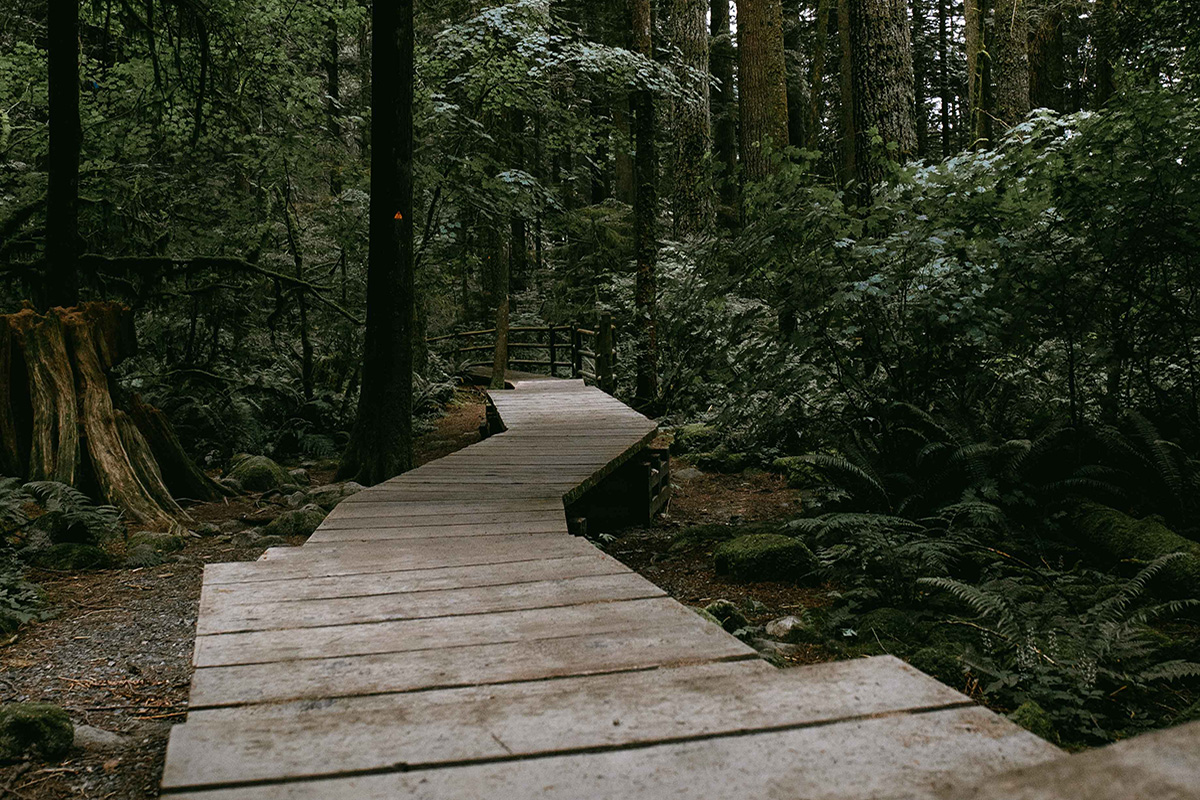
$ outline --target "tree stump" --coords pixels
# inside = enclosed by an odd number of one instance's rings
[[[70,484],[98,500],[121,509],[128,518],[145,528],[166,529],[191,521],[174,496],[211,500],[223,495],[223,488],[202,473],[186,455],[164,415],[135,396],[121,409],[115,399],[112,369],[136,349],[130,310],[119,303],[93,302],[70,308],[54,308],[41,315],[30,308],[0,317],[0,472],[30,481],[49,480]]]

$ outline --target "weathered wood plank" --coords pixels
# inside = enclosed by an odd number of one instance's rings
[[[198,708],[409,691],[523,681],[683,664],[757,657],[755,651],[697,616],[693,620],[673,621],[663,628],[517,643],[508,643],[415,652],[286,662],[286,667],[276,663],[202,668],[194,672],[189,707]]]
[[[996,773],[1013,764],[1044,761],[1059,755],[1057,749],[1000,717],[978,707],[940,710],[924,714],[904,714],[761,733],[751,736],[727,736],[673,744],[443,768],[180,794],[190,800],[391,800],[402,797],[423,800],[494,800],[498,798],[582,800],[646,798],[657,800],[744,800],[748,798],[803,798],[807,800],[875,800],[918,796],[938,786],[947,774],[970,773],[980,777]]]
[[[436,521],[440,525],[473,525],[499,523],[506,523],[518,520],[539,522],[564,518],[564,508],[559,500],[556,507],[541,511],[523,511],[515,509],[500,511],[483,511],[471,513],[436,513],[404,516],[381,512],[369,515],[330,515],[320,526],[320,530],[332,530],[383,527],[394,527],[402,525],[424,526]]]
[[[397,527],[370,526],[355,526],[351,528],[319,528],[306,542],[315,546],[340,542],[359,541],[384,541],[402,539],[429,539],[449,537],[469,537],[507,535],[519,533],[568,533],[565,517],[560,511],[556,517],[538,520],[520,519],[516,521],[504,522],[497,521],[483,524],[455,523],[449,522],[445,524]]]
[[[214,597],[198,619],[196,635],[278,629],[294,629],[392,620],[479,614],[525,608],[544,608],[629,599],[663,596],[663,591],[634,572],[433,591],[310,600],[271,604],[241,604],[228,595]]]

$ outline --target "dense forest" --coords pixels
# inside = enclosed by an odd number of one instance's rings
[[[674,456],[710,474],[775,473],[804,499],[786,519],[687,531],[680,544],[710,548],[763,532],[802,541],[807,555],[783,581],[823,590],[799,636],[832,657],[892,652],[1065,745],[1082,748],[1199,716],[1200,474],[1200,29],[1188,0],[513,0],[426,0],[385,8],[355,1],[4,0],[0,23],[0,408],[0,525],[5,537],[0,613],[11,630],[41,614],[29,553],[37,532],[174,527],[189,505],[257,488],[215,478],[239,457],[338,462],[338,477],[372,485],[411,468],[413,439],[432,429],[469,362],[515,364],[537,351],[518,343],[521,328],[596,329],[602,311],[615,320],[615,395],[674,432]],[[497,329],[475,353],[452,334]],[[125,447],[125,466],[106,464],[104,453]]]

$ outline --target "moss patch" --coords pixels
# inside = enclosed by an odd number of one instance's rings
[[[55,705],[30,703],[13,703],[0,706],[0,760],[15,760],[29,755],[50,760],[62,758],[69,752],[73,744],[74,728],[66,712]]]
[[[265,456],[244,456],[235,462],[229,473],[229,477],[235,479],[242,488],[254,491],[265,491],[278,488],[291,482],[291,478],[286,471],[271,459]]]
[[[674,430],[670,449],[672,453],[684,453],[699,452],[711,450],[719,445],[721,437],[718,431],[710,425],[696,423],[680,426]]]
[[[1049,741],[1057,741],[1057,736],[1050,715],[1037,703],[1033,701],[1027,701],[1017,708],[1013,713],[1009,715],[1009,719],[1034,734]]]
[[[710,604],[702,610],[706,615],[717,622],[727,631],[732,633],[737,630],[748,626],[748,621],[737,606],[732,601],[721,599]]]
[[[298,509],[284,512],[269,523],[264,529],[264,534],[268,536],[306,536],[311,535],[326,517],[327,512],[319,506],[314,504],[310,504]]]
[[[817,566],[816,558],[808,547],[798,539],[778,534],[763,534],[743,535],[719,546],[713,554],[716,573],[741,581],[800,581],[814,571]]]
[[[27,553],[27,560],[33,566],[44,569],[62,571],[74,571],[106,568],[112,565],[113,559],[107,551],[95,545],[76,543],[61,543]]]

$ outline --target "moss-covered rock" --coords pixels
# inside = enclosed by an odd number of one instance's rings
[[[343,483],[331,484],[318,487],[307,492],[307,503],[315,504],[328,511],[332,511],[335,506],[344,499],[361,491],[365,488],[360,484],[352,481],[348,481]]]
[[[672,453],[681,454],[708,451],[717,447],[720,443],[721,435],[715,428],[709,425],[696,423],[684,425],[674,429],[670,448]]]
[[[703,611],[715,620],[727,631],[731,632],[747,627],[749,623],[735,603],[725,599],[720,599],[706,606]]]
[[[160,552],[171,553],[184,549],[185,543],[183,537],[174,534],[150,531],[143,531],[131,534],[127,541],[127,548],[132,549],[142,545],[147,545]]]
[[[171,556],[148,543],[141,543],[127,548],[124,566],[131,568],[143,568],[157,566],[173,560]]]
[[[1158,593],[1175,598],[1200,598],[1200,544],[1183,537],[1171,530],[1158,518],[1150,517],[1140,520],[1109,507],[1091,503],[1081,505],[1073,516],[1073,523],[1080,539],[1090,549],[1101,553],[1113,561],[1131,561],[1147,563],[1167,554],[1184,553],[1166,565],[1152,585]]]
[[[268,536],[307,536],[312,534],[328,514],[319,505],[309,504],[298,509],[285,511],[269,523],[264,529],[264,534]]]
[[[107,551],[95,545],[76,543],[62,543],[31,551],[24,551],[25,559],[32,565],[42,569],[64,571],[74,571],[94,569],[102,569],[112,566],[113,558]]]
[[[61,708],[50,704],[28,703],[11,703],[0,706],[0,760],[15,760],[29,755],[50,760],[62,758],[71,750],[74,737],[74,727],[66,712]]]
[[[731,474],[741,472],[753,464],[752,460],[746,453],[731,452],[722,445],[714,450],[700,453],[694,456],[695,464],[705,471]]]
[[[810,549],[799,539],[778,534],[762,533],[742,536],[722,544],[714,552],[714,564],[717,573],[739,581],[800,581],[817,569],[817,561]]]
[[[283,468],[271,459],[265,456],[246,456],[235,462],[228,474],[232,478],[244,489],[254,491],[266,491],[276,489],[291,482],[289,475]]]
[[[771,465],[771,471],[781,474],[785,477],[790,488],[799,489],[814,488],[828,483],[819,469],[800,456],[789,456],[775,459]]]
[[[1053,721],[1047,711],[1034,701],[1027,701],[1021,705],[1009,715],[1009,719],[1034,734],[1049,741],[1057,741],[1058,737],[1053,725]]]
[[[809,619],[803,616],[797,615],[789,615],[769,621],[765,627],[765,634],[773,639],[788,643],[795,643],[819,641],[819,633],[814,630]]]
[[[723,627],[722,621],[704,608],[692,607],[693,611],[702,618],[720,627]]]

